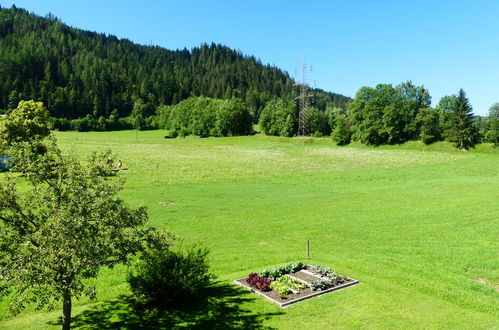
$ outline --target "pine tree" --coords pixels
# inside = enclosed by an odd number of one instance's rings
[[[449,121],[450,129],[449,140],[455,143],[456,148],[467,150],[475,146],[478,141],[478,133],[473,124],[473,118],[472,107],[469,102],[468,98],[467,98],[463,89],[460,89],[455,102],[451,110]]]

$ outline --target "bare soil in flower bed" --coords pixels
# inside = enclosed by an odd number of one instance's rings
[[[299,279],[307,282],[308,283],[312,282],[316,280],[325,279],[321,277],[316,275],[310,274],[307,273],[302,270],[299,271],[294,273],[292,273],[288,274],[288,275]],[[311,272],[311,271],[310,267],[309,269],[304,269],[306,270]]]
[[[359,281],[348,277],[345,282],[331,287],[325,290],[319,291],[314,291],[310,288],[303,289],[296,293],[287,294],[285,298],[281,298],[279,294],[273,290],[267,291],[261,291],[249,285],[246,280],[248,278],[241,278],[233,282],[248,289],[279,305],[281,307],[286,307],[294,303],[307,299],[325,294],[334,291],[355,285],[359,283]],[[294,273],[287,274],[287,275],[300,280],[308,284],[316,280],[324,279],[325,278],[309,273],[314,269],[307,265],[305,269]]]

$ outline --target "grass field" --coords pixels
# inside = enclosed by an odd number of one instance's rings
[[[117,153],[127,169],[121,173],[128,179],[123,195],[132,205],[147,205],[152,225],[168,229],[189,243],[201,242],[210,249],[210,262],[219,282],[209,302],[191,311],[173,311],[156,315],[145,315],[133,310],[133,303],[127,299],[126,269],[103,270],[97,282],[98,302],[94,304],[87,299],[75,302],[74,325],[89,328],[137,327],[252,328],[262,327],[319,329],[338,328],[471,328],[484,329],[499,328],[499,153],[485,144],[470,152],[457,151],[445,142],[428,147],[416,142],[401,146],[369,147],[358,145],[337,148],[326,139],[302,140],[255,136],[251,137],[164,139],[161,131],[140,132],[138,144],[133,131],[98,133],[56,133],[59,143],[65,151],[87,156],[91,151],[110,148]],[[299,303],[284,309],[230,284],[232,280],[267,267],[297,260],[324,265],[361,281],[360,285]],[[19,329],[60,328],[57,324],[60,311],[26,312],[16,317],[9,317],[5,299],[0,305],[0,328]],[[306,259],[306,240],[311,240],[311,257]]]

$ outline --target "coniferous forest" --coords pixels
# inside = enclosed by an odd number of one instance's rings
[[[256,117],[268,101],[275,97],[291,99],[293,81],[287,73],[274,66],[264,65],[256,58],[217,44],[204,44],[197,48],[171,51],[160,47],[139,45],[125,39],[119,39],[114,36],[85,31],[70,27],[51,15],[41,17],[31,14],[27,10],[14,8],[0,10],[0,109],[13,109],[21,99],[31,99],[43,102],[53,117],[74,119],[91,115],[95,118],[114,116],[125,117],[131,114],[134,102],[140,99],[144,106],[145,117],[153,115],[158,106],[176,104],[191,96],[205,96],[215,98],[242,98],[252,114]],[[349,97],[315,90],[317,107],[324,109],[328,103],[341,106],[349,101]]]
[[[293,136],[297,134],[298,120],[297,89],[293,80],[287,73],[276,67],[262,64],[260,60],[219,44],[205,44],[190,50],[169,50],[161,47],[138,45],[128,40],[70,27],[51,14],[41,17],[14,6],[8,9],[0,9],[0,110],[7,113],[16,108],[21,100],[41,101],[54,119],[53,128],[61,130],[103,130],[160,128],[169,130],[172,136],[199,135],[246,135],[252,132],[251,124],[259,123],[262,132],[269,135]],[[330,136],[340,145],[348,144],[352,140],[374,145],[403,143],[410,140],[421,140],[427,144],[442,140],[453,142],[458,147],[467,149],[481,142],[499,143],[497,104],[493,104],[487,117],[474,116],[471,105],[464,92],[441,98],[435,109],[431,108],[431,96],[425,86],[417,86],[408,81],[398,85],[380,84],[375,87],[361,87],[353,100],[345,96],[317,89],[312,90],[306,117],[309,136]],[[236,101],[219,102],[224,99]]]

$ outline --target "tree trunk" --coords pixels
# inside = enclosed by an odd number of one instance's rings
[[[62,330],[68,330],[70,329],[71,317],[71,310],[72,306],[71,297],[71,292],[68,290],[63,293],[63,307],[62,326]]]

